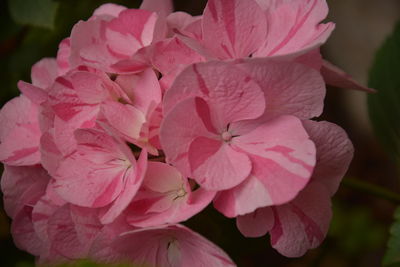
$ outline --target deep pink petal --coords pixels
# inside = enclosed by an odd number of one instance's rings
[[[203,14],[203,42],[206,47],[214,53],[215,57],[222,59],[248,57],[261,46],[266,36],[266,32],[267,28],[265,16],[260,7],[252,0],[235,0],[231,1],[221,0],[209,0]]]
[[[318,71],[306,66],[292,62],[280,62],[267,59],[251,59],[238,65],[251,76],[251,78],[257,82],[263,91],[265,96],[266,107],[263,119],[268,119],[273,118],[279,115],[294,115],[300,118],[306,119],[319,116],[322,112],[323,108],[323,102],[326,90],[324,81]]]
[[[344,130],[335,124],[324,121],[320,122],[310,121],[303,121],[303,124],[310,137],[316,145],[317,155],[317,162],[313,173],[312,180],[318,181],[320,183],[325,185],[331,196],[336,192],[342,179],[346,172],[353,156],[354,149],[352,144]]]
[[[315,248],[320,245],[327,233],[332,213],[329,193],[324,186],[316,182],[312,182],[303,190],[295,200],[288,204],[274,208],[275,223],[270,233],[272,246],[276,249],[283,255],[287,257],[300,257],[309,249]]]
[[[265,208],[261,208],[251,213],[240,216],[238,216],[236,220],[236,224],[239,230],[244,236],[249,237],[259,237],[264,236],[267,232],[271,230],[274,225],[274,217],[273,210],[269,207]]]
[[[350,75],[346,73],[342,70],[328,61],[324,61],[322,66],[321,73],[323,76],[327,84],[336,87],[349,89],[353,89],[363,91],[370,93],[372,93],[376,92],[375,90],[362,85],[353,79]]]

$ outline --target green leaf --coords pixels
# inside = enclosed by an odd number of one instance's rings
[[[383,266],[388,267],[395,267],[400,266],[400,207],[398,207],[394,214],[395,220],[395,221],[391,227],[390,231],[391,237],[389,238],[387,250],[383,260]]]
[[[394,32],[377,52],[375,60],[370,72],[369,83],[369,87],[377,89],[377,93],[368,96],[368,101],[369,115],[375,131],[382,144],[393,157],[400,158],[400,22],[396,27]]]
[[[37,26],[52,29],[54,28],[54,23],[58,6],[59,4],[51,0],[8,0],[10,14],[14,21],[20,24],[27,25]]]

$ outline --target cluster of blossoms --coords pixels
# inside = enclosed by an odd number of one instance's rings
[[[322,59],[319,50],[334,28],[334,23],[320,24],[329,10],[325,0],[209,0],[202,16],[194,16],[181,12],[173,12],[168,0],[145,0],[139,10],[111,4],[101,5],[88,20],[78,22],[73,28],[70,36],[60,43],[57,58],[44,58],[32,67],[31,83],[19,81],[18,86],[22,94],[6,104],[0,112],[0,158],[5,167],[1,182],[6,212],[12,219],[12,233],[17,246],[37,256],[39,263],[50,264],[84,258],[102,262],[126,261],[155,266],[235,266],[227,254],[202,236],[179,224],[200,212],[212,202],[214,207],[226,217],[235,218],[239,232],[248,237],[258,237],[270,233],[272,246],[285,256],[296,257],[319,245],[326,235],[331,216],[330,198],[335,193],[352,157],[353,148],[344,131],[333,123],[311,120],[322,113],[326,83],[366,90],[334,66]]]

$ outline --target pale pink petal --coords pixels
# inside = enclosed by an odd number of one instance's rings
[[[329,193],[323,186],[318,183],[312,182],[303,190],[295,200],[288,204],[274,208],[275,223],[273,227],[270,231],[272,246],[276,249],[283,255],[287,257],[299,257],[305,254],[308,249],[312,249],[318,247],[324,239],[327,233],[332,213]]]
[[[334,23],[328,23],[324,24],[319,23],[326,18],[328,11],[328,7],[325,0],[316,0],[296,1],[298,0],[287,1],[281,0],[268,3],[269,7],[265,12],[268,28],[268,33],[264,44],[255,54],[255,56],[265,57],[266,56],[290,54],[299,50],[320,46],[327,40],[334,28]]]
[[[126,9],[126,7],[119,5],[111,3],[107,3],[102,5],[95,10],[93,14],[95,16],[99,16],[106,15],[114,17],[119,17],[117,16],[121,13],[120,12]]]
[[[177,11],[170,14],[167,18],[167,23],[169,31],[168,36],[173,36],[177,32],[178,32],[187,36],[188,35],[190,36],[191,33],[186,31],[188,26],[189,28],[192,23],[199,21],[200,31],[201,34],[201,17],[197,16],[191,16],[189,13]]]
[[[202,26],[203,30],[203,43],[208,49],[212,51],[215,57],[222,59],[248,57],[260,47],[265,39],[267,27],[264,13],[254,0],[234,0],[230,1],[216,0],[209,0],[203,14]]]
[[[236,224],[239,230],[244,236],[249,237],[259,237],[264,236],[267,232],[271,230],[274,225],[274,216],[272,208],[268,207],[266,208],[261,208],[251,213],[240,216],[238,216],[236,220]]]
[[[306,66],[292,62],[282,62],[266,59],[251,59],[240,65],[239,66],[250,75],[253,80],[257,82],[263,91],[265,96],[266,107],[263,119],[269,119],[281,115],[292,115],[306,119],[319,116],[322,112],[323,108],[323,102],[326,90],[324,81],[318,71]]]
[[[300,120],[292,116],[282,116],[263,124],[247,134],[232,139],[232,145],[246,152],[249,156],[253,165],[252,170],[252,175],[259,179],[267,190],[273,205],[286,203],[294,198],[298,193],[307,184],[311,177],[316,161],[316,155],[315,146],[304,129]],[[250,212],[259,207],[255,208],[246,212]]]
[[[327,84],[336,87],[349,89],[353,89],[363,91],[370,93],[372,93],[376,92],[375,90],[362,85],[356,81],[348,74],[336,66],[331,63],[327,61],[323,61],[321,72]]]
[[[230,147],[230,145],[219,140],[215,140],[203,137],[197,137],[191,144],[188,151],[189,161],[192,173],[191,177],[205,189],[218,191],[231,188],[237,185],[247,178],[251,170],[251,162],[246,154],[236,151]]]
[[[218,131],[226,130],[227,124],[240,120],[253,119],[258,117],[265,111],[265,103],[262,91],[257,83],[252,79],[250,75],[237,68],[234,63],[218,62],[214,62],[200,63],[192,65],[184,70],[177,78],[172,86],[167,92],[164,98],[163,108],[166,114],[180,101],[189,97],[198,96],[204,99],[207,103],[210,109],[210,114],[214,125]]]
[[[91,251],[91,257],[97,261],[102,262],[109,263],[128,262],[138,264],[143,264],[153,266],[167,267],[171,266],[178,267],[191,266],[195,267],[208,266],[218,267],[227,266],[236,266],[226,253],[205,238],[185,227],[180,225],[170,225],[161,227],[144,229],[127,232],[114,239],[111,243],[109,249],[100,248]]]
[[[33,85],[43,89],[47,89],[54,81],[58,75],[58,69],[56,60],[53,58],[44,58],[39,61],[32,66],[31,75],[32,83]]]
[[[316,145],[317,155],[317,162],[313,174],[312,179],[324,185],[325,185],[331,196],[336,192],[342,179],[346,172],[353,156],[354,149],[352,144],[344,130],[335,124],[324,121],[320,122],[310,121],[303,121],[303,124],[310,137]]]

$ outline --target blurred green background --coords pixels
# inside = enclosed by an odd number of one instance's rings
[[[396,162],[380,144],[373,131],[368,119],[365,93],[347,91],[343,89],[329,88],[323,118],[338,124],[347,131],[354,144],[356,150],[354,159],[344,183],[334,198],[334,216],[328,237],[320,248],[308,252],[304,257],[297,259],[287,259],[271,248],[268,238],[246,239],[236,229],[234,220],[225,218],[210,207],[204,212],[184,223],[222,247],[239,266],[322,266],[327,267],[368,266],[380,266],[386,250],[386,244],[389,237],[389,228],[393,221],[393,213],[399,202],[397,198],[400,193],[400,178]],[[18,80],[30,81],[30,68],[35,62],[44,57],[55,57],[59,41],[68,36],[73,25],[80,19],[87,19],[96,7],[106,2],[118,3],[133,8],[139,6],[141,1],[128,0],[114,1],[92,0],[7,0],[0,2],[0,100],[1,106],[19,93],[16,86]],[[360,81],[366,83],[368,75],[376,50],[393,30],[395,22],[400,19],[400,1],[394,0],[379,1],[375,0],[328,0],[331,10],[329,20],[337,23],[337,29],[328,43],[324,46],[323,51],[326,58],[339,65]],[[0,265],[8,267],[24,267],[33,266],[34,258],[16,248],[9,233],[10,221],[0,207],[0,248],[1,254]],[[205,0],[176,0],[175,4],[176,10],[186,11],[194,15],[201,14],[206,2]],[[393,192],[391,201],[387,195],[386,188]],[[25,4],[26,14],[17,8]],[[42,16],[34,16],[38,11]],[[369,187],[364,182],[374,185]]]

